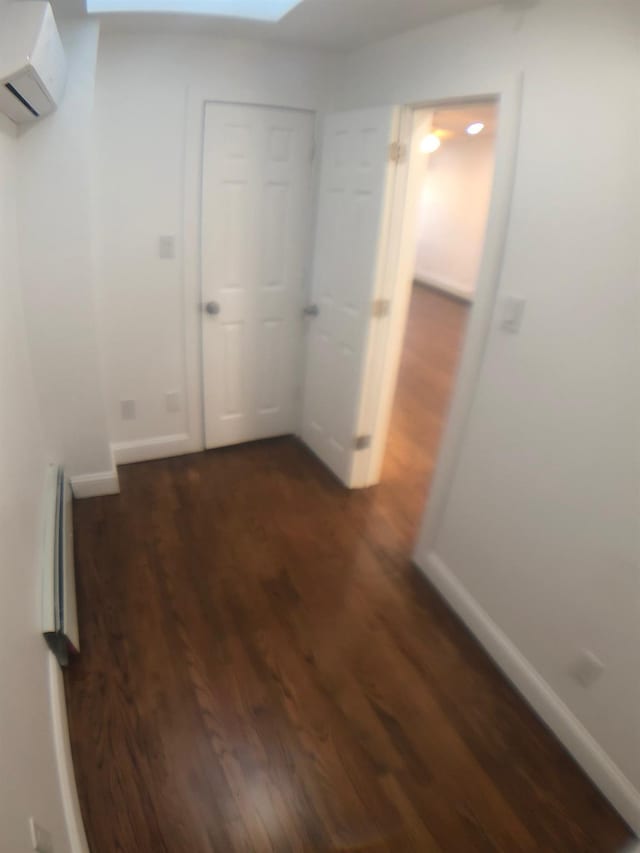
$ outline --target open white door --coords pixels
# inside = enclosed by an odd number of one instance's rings
[[[362,477],[357,461],[358,453],[367,450],[370,438],[358,432],[362,422],[363,393],[371,352],[372,324],[386,313],[386,305],[375,302],[381,288],[395,166],[394,150],[399,126],[399,108],[385,107],[333,114],[325,118],[319,190],[319,202],[308,322],[309,326],[302,429],[303,440],[348,488],[369,485]]]

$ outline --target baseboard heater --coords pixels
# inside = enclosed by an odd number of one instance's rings
[[[79,640],[75,583],[73,536],[72,497],[71,485],[62,467],[53,465],[48,469],[45,500],[45,521],[43,563],[43,634],[49,646],[61,666],[67,666],[71,655],[79,652],[80,647]]]

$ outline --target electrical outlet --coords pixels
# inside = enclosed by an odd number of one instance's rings
[[[577,656],[571,665],[569,670],[572,677],[585,689],[591,687],[601,676],[605,668],[603,663],[594,653],[584,648]]]
[[[172,235],[161,235],[158,239],[158,256],[162,259],[171,259],[175,257],[175,237]]]
[[[32,816],[29,821],[32,849],[38,853],[54,853],[52,839],[50,833],[38,824]]]
[[[179,391],[170,391],[172,392],[167,392],[165,396],[166,408],[168,412],[173,413],[179,412],[182,408],[181,403],[181,396]]]
[[[136,417],[136,405],[135,400],[122,400],[120,404],[121,406],[121,416],[123,420],[134,420]]]

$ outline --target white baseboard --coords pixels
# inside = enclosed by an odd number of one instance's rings
[[[453,574],[437,554],[432,552],[416,557],[416,564],[472,632],[512,683],[550,728],[587,774],[636,833],[640,835],[640,793],[554,691]]]
[[[117,470],[114,465],[112,471],[100,472],[93,474],[74,476],[70,478],[74,497],[79,499],[107,495],[118,494],[120,490]]]
[[[414,281],[420,285],[439,290],[453,296],[463,301],[471,303],[474,299],[474,294],[457,282],[434,274],[416,271]]]
[[[191,436],[187,434],[175,434],[126,442],[112,443],[112,452],[117,465],[126,464],[176,456],[194,452],[202,448],[194,447],[194,442]]]
[[[49,688],[53,729],[53,737],[59,785],[70,848],[70,853],[89,853],[88,845],[78,798],[69,735],[63,675],[53,654],[49,654]]]

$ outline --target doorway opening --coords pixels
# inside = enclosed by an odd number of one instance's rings
[[[406,469],[416,478],[420,469],[412,440],[428,464],[417,484],[421,496],[436,459],[441,430],[454,384],[456,391],[439,462],[434,493],[443,501],[471,403],[496,298],[510,204],[519,119],[520,79],[492,90],[501,94],[474,96],[427,107],[373,107],[325,115],[315,173],[312,115],[297,110],[206,102],[202,157],[201,212],[201,277],[191,276],[199,312],[202,363],[202,386],[193,393],[203,404],[202,446],[209,449],[293,432],[347,488],[362,488],[390,479],[382,464],[406,445]],[[411,380],[398,379],[405,332],[418,326],[417,339],[432,343],[440,356],[436,332],[420,331],[419,308],[409,312],[414,281],[446,314],[469,315],[469,333],[459,320],[457,342],[449,335],[448,380],[439,379],[439,415],[431,414],[433,441],[425,442],[415,415],[396,416],[389,436],[393,406]],[[496,132],[495,179],[471,177],[448,167],[456,150],[488,150]],[[414,439],[398,437],[398,416],[416,430]],[[450,299],[470,300],[477,278],[479,287],[473,311]],[[308,253],[307,225],[314,221],[313,251]],[[466,343],[459,376],[455,372],[462,339]],[[424,400],[427,394],[418,380],[412,396]],[[450,199],[448,211],[437,193]],[[435,323],[436,308],[425,313]],[[194,158],[194,191],[198,172]],[[417,361],[407,353],[404,363]]]
[[[405,504],[407,515],[414,516],[416,506],[422,506],[434,471],[453,393],[480,270],[493,187],[498,109],[496,101],[437,106],[434,110],[414,110],[415,123],[421,130],[412,136],[410,159],[413,164],[404,203],[413,208],[403,215],[413,223],[413,244],[404,328],[380,480],[382,485],[396,492],[396,499]]]

